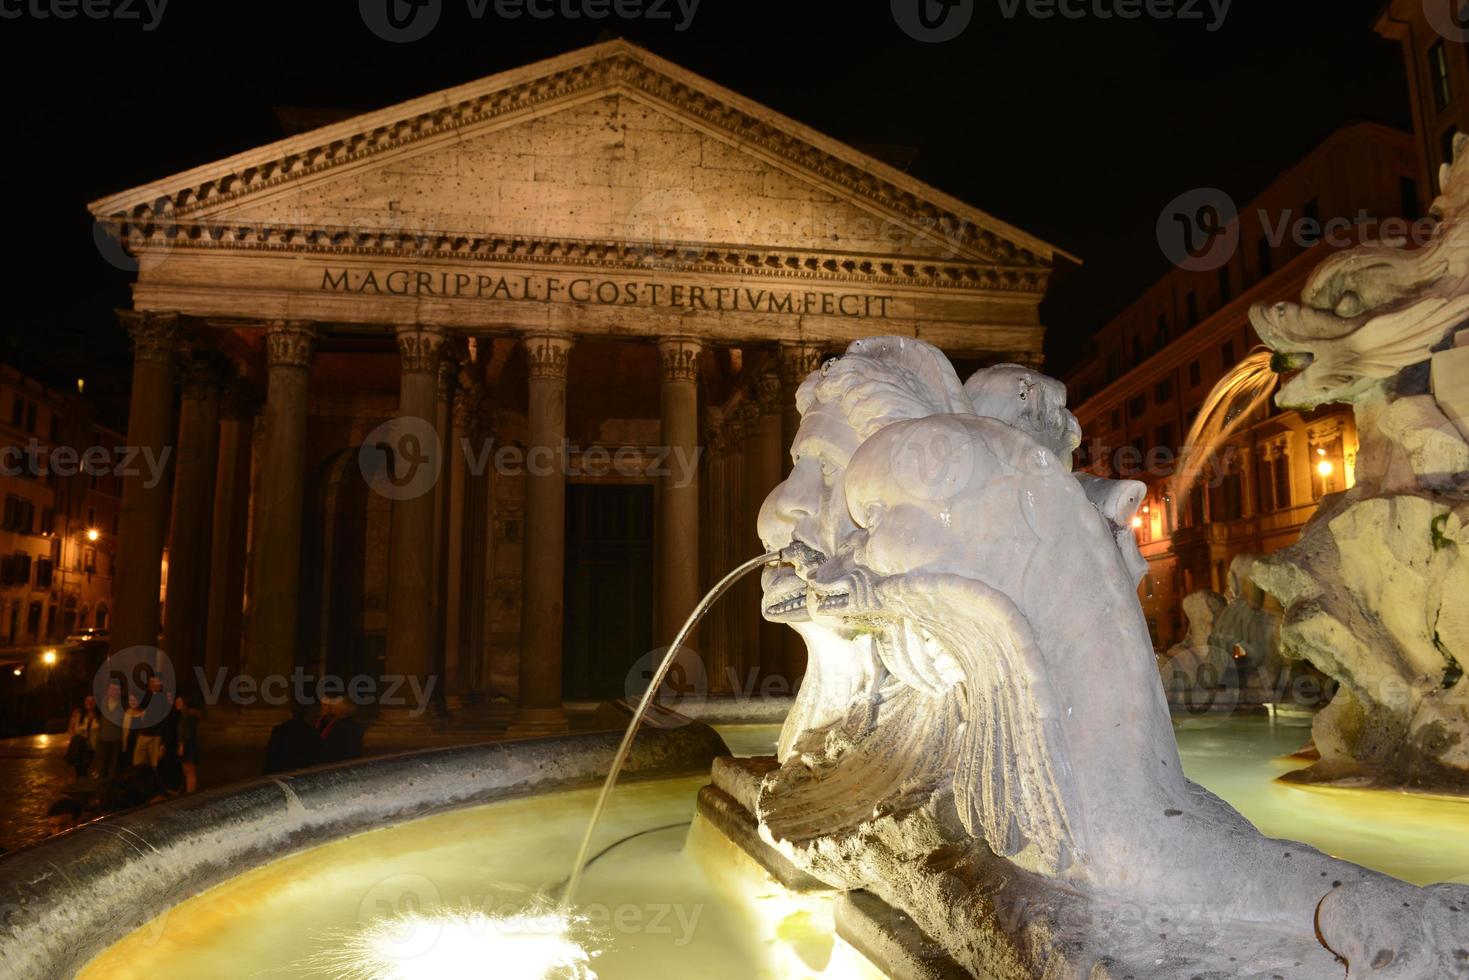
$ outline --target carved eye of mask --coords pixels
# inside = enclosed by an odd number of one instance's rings
[[[1357,293],[1349,290],[1339,298],[1334,309],[1334,313],[1341,318],[1353,318],[1364,312],[1365,306]]]

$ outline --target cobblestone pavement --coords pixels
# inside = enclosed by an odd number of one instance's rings
[[[64,759],[69,737],[62,734],[21,736],[0,740],[0,847],[10,850],[42,839],[48,835],[46,813],[51,804],[62,797],[67,786],[75,782],[75,774]],[[200,766],[200,789],[253,778],[259,774],[264,751],[241,750],[205,756]]]
[[[63,789],[75,780],[75,775],[65,761],[67,738],[63,735],[33,735],[0,740],[0,802],[0,847],[11,849],[44,838],[47,833],[45,814],[50,805],[62,796]]]

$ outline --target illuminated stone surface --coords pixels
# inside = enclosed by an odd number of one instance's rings
[[[1283,303],[1251,310],[1252,323],[1280,360],[1304,367],[1278,393],[1279,404],[1309,406],[1334,401],[1353,404],[1361,443],[1354,488],[1324,501],[1298,542],[1258,565],[1254,577],[1286,607],[1280,638],[1282,654],[1311,662],[1342,685],[1329,707],[1317,716],[1313,734],[1322,760],[1293,779],[1465,791],[1469,786],[1469,633],[1464,597],[1469,594],[1469,502],[1469,447],[1462,424],[1469,383],[1462,357],[1469,297],[1469,155],[1461,137],[1455,164],[1443,172],[1444,192],[1433,205],[1441,220],[1425,248],[1409,250],[1396,243],[1373,243],[1335,255],[1316,270],[1303,292],[1301,305]]]
[[[1117,520],[1092,502],[1116,498],[1083,485],[1032,431],[1001,421],[1024,416],[985,405],[980,417],[941,353],[909,338],[877,338],[854,343],[843,358],[810,377],[797,395],[803,416],[790,477],[765,501],[759,530],[771,551],[802,542],[807,557],[766,573],[766,616],[789,624],[805,638],[812,666],[779,744],[779,767],[762,777],[753,805],[762,838],[798,868],[835,887],[866,890],[909,918],[954,961],[977,975],[1011,977],[1342,976],[1337,953],[1371,961],[1383,977],[1439,977],[1458,967],[1451,950],[1469,945],[1469,928],[1454,907],[1469,899],[1464,887],[1416,888],[1291,842],[1267,839],[1228,805],[1185,778]]]

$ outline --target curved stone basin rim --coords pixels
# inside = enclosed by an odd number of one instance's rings
[[[603,776],[617,746],[619,733],[605,732],[417,751],[299,772],[197,794],[87,824],[77,830],[0,858],[0,955],[7,977],[42,978],[69,976],[104,949],[173,906],[225,880],[285,856],[361,832],[445,811],[512,798],[593,786]],[[623,772],[626,779],[651,779],[708,772],[714,758],[729,753],[718,733],[701,723],[670,729],[642,729]]]

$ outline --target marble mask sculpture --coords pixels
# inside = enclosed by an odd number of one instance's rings
[[[779,741],[779,767],[764,777],[755,807],[761,836],[800,868],[836,887],[866,889],[909,917],[962,968],[984,976],[1175,977],[1216,969],[1218,976],[1342,977],[1339,957],[1372,957],[1382,977],[1443,977],[1456,948],[1469,949],[1469,924],[1449,907],[1469,902],[1469,888],[1420,889],[1333,859],[1302,845],[1267,839],[1228,806],[1184,777],[1138,599],[1136,545],[1117,534],[1140,498],[1132,488],[1069,473],[1075,428],[1059,385],[1023,368],[1003,366],[962,386],[939,351],[909,338],[860,340],[801,385],[792,475],[764,502],[759,532],[770,551],[800,543],[801,560],[765,573],[765,616],[796,628],[809,648],[809,672]],[[1160,930],[1144,927],[1150,914],[1178,923]]]

